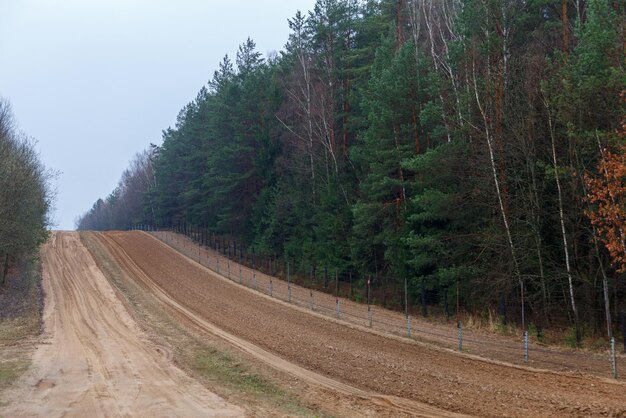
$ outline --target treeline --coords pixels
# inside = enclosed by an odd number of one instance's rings
[[[625,112],[624,29],[625,3],[611,0],[318,0],[313,10],[289,20],[289,41],[281,53],[263,60],[250,38],[238,48],[234,64],[227,55],[205,88],[179,113],[176,126],[164,131],[162,145],[140,155],[124,175],[119,187],[78,221],[80,229],[128,228],[141,222],[163,228],[184,225],[208,228],[211,232],[245,241],[259,254],[272,254],[307,265],[329,266],[365,277],[394,277],[399,286],[408,277],[410,304],[427,292],[430,304],[444,304],[443,296],[471,312],[498,305],[503,313],[522,323],[587,325],[604,330],[619,311],[625,309],[624,258],[625,175],[612,175],[614,168],[626,165],[622,122]]]
[[[153,167],[153,163],[158,154],[158,148],[152,144],[150,149],[136,154],[130,163],[129,168],[124,171],[117,187],[104,200],[98,199],[88,213],[78,219],[76,223],[77,229],[88,230],[125,230],[142,223],[148,223],[153,224],[157,214],[147,195],[148,190],[154,191],[156,186]]]
[[[48,235],[47,229],[49,225],[48,213],[52,202],[53,195],[50,187],[51,173],[44,168],[35,149],[33,141],[17,130],[9,103],[0,97],[0,263],[1,284],[4,285],[11,268],[26,257],[30,257],[46,239]]]

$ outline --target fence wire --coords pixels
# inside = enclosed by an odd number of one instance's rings
[[[381,332],[450,349],[460,350],[461,346],[463,352],[494,360],[552,370],[568,372],[582,372],[603,376],[620,377],[617,371],[626,370],[626,356],[611,349],[609,344],[605,352],[591,352],[579,350],[567,350],[544,346],[533,337],[526,352],[523,335],[519,337],[519,342],[501,337],[463,328],[463,324],[437,323],[421,319],[416,315],[393,311],[371,304],[360,303],[340,296],[337,285],[335,295],[303,286],[302,280],[297,284],[291,281],[291,277],[279,278],[253,268],[256,262],[252,256],[244,257],[241,252],[228,255],[230,250],[215,246],[209,246],[206,237],[180,234],[170,231],[149,231],[152,235],[189,258],[225,278],[266,295],[334,319]],[[329,276],[326,288],[332,287],[332,282]],[[268,273],[273,269],[268,262]],[[309,284],[314,284],[315,276]],[[245,263],[247,257],[250,267]]]

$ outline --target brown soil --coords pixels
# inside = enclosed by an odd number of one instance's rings
[[[596,377],[548,372],[487,361],[409,340],[373,332],[363,327],[351,326],[276,300],[233,283],[192,261],[145,233],[109,233],[99,235],[119,263],[173,309],[207,331],[220,335],[242,350],[252,353],[276,367],[281,367],[304,379],[317,379],[320,384],[332,386],[339,392],[356,393],[377,402],[384,402],[410,413],[426,415],[442,415],[447,411],[486,416],[626,416],[626,384]]]
[[[213,392],[242,408],[246,416],[265,418],[273,418],[289,416],[328,417],[353,416],[356,410],[361,417],[397,417],[398,413],[383,405],[376,405],[368,400],[353,396],[346,396],[281,371],[232,345],[222,338],[203,330],[159,300],[158,295],[148,290],[142,282],[121,268],[114,257],[94,233],[85,232],[80,234],[81,240],[90,252],[99,267],[116,290],[119,297],[138,324],[155,344],[168,349],[168,356],[172,362]]]
[[[77,233],[55,233],[42,250],[43,274],[43,285],[45,293],[44,333],[33,358],[32,367],[2,400],[8,404],[0,410],[1,415],[9,417],[28,416],[74,416],[87,417],[132,416],[168,417],[217,416],[241,416],[242,411],[209,391],[174,366],[157,346],[151,344],[119,302],[112,288],[80,241]]]
[[[160,231],[150,233],[188,257],[236,282],[269,295],[271,286],[273,297],[287,301],[291,287],[291,303],[333,318],[337,316],[336,297],[330,294],[298,286],[269,276],[232,261],[210,249],[202,248],[185,236],[167,231]],[[591,352],[579,350],[570,350],[547,346],[536,341],[531,337],[529,348],[529,366],[537,368],[563,372],[593,374],[600,377],[611,377],[612,371],[610,355],[608,349],[603,352]],[[479,329],[465,328],[463,332],[463,352],[485,358],[525,366],[522,335],[515,337],[495,334]],[[455,323],[441,323],[411,316],[410,321],[411,338],[422,341],[432,343],[444,348],[458,349],[458,330]],[[371,306],[371,329],[400,336],[407,336],[408,322],[403,313]],[[344,298],[339,298],[341,320],[355,324],[370,327],[369,315],[367,305]],[[617,372],[626,370],[626,355],[617,353]]]

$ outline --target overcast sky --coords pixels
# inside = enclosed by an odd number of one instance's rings
[[[195,97],[200,88],[207,83],[224,54],[234,57],[238,46],[249,36],[257,43],[258,50],[266,56],[268,52],[282,50],[289,33],[287,21],[298,9],[304,12],[312,9],[315,0],[238,0],[0,0],[0,95],[10,101],[20,129],[37,140],[42,160],[47,167],[61,172],[56,184],[58,194],[54,218],[57,229],[73,229],[76,217],[88,210],[94,202],[112,191],[134,154],[146,148],[150,142],[160,144],[162,130],[174,125],[179,110]]]

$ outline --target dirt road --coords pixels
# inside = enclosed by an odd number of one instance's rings
[[[538,371],[478,360],[441,349],[437,349],[409,341],[381,336],[358,327],[351,327],[277,301],[228,281],[185,257],[145,233],[110,233],[99,236],[120,264],[139,280],[144,282],[148,291],[160,292],[163,300],[189,317],[196,317],[199,324],[204,323],[215,332],[221,331],[239,341],[264,355],[268,353],[276,358],[367,393],[377,393],[429,405],[437,409],[482,416],[626,416],[626,385],[599,378]]]
[[[45,292],[44,331],[43,340],[35,352],[32,367],[2,401],[8,404],[0,409],[0,415],[8,417],[32,416],[123,417],[129,416],[154,417],[174,417],[241,416],[244,412],[209,391],[171,364],[163,350],[149,342],[117,298],[114,291],[78,238],[77,233],[57,232],[42,249],[43,273],[43,284]]]

